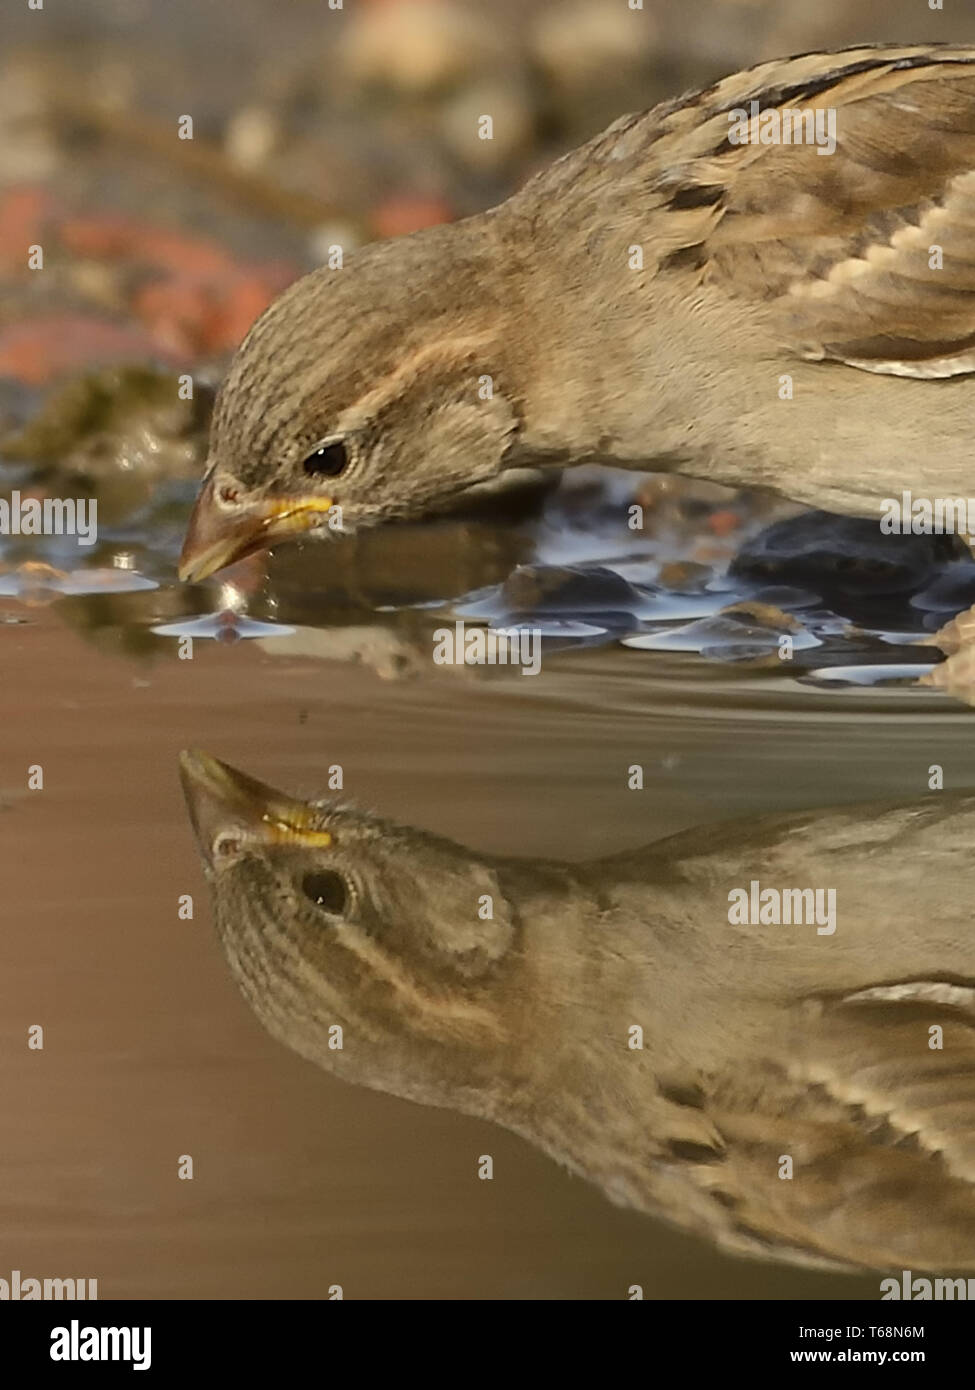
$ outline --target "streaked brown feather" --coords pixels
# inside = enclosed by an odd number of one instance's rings
[[[870,370],[917,376],[952,375],[975,367],[975,48],[867,48],[767,63],[638,117],[625,117],[582,151],[575,152],[536,180],[536,192],[577,175],[586,184],[594,161],[611,170],[621,198],[637,176],[645,182],[647,215],[654,214],[653,239],[661,271],[688,270],[731,299],[770,306],[780,324],[784,345],[809,358],[831,358]],[[836,110],[837,151],[823,156],[813,144],[729,144],[729,113],[756,99],[764,109]],[[944,269],[929,269],[930,247],[943,247]]]

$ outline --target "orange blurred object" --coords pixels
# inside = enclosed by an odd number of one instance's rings
[[[707,524],[709,530],[716,536],[723,537],[731,534],[741,527],[742,520],[738,513],[730,509],[723,509],[714,512],[708,517]]]
[[[401,195],[388,198],[373,210],[372,227],[377,239],[392,238],[451,221],[454,214],[449,204],[443,198],[417,195]]]
[[[118,214],[100,214],[74,217],[64,221],[58,229],[63,247],[77,255],[97,259],[123,259],[159,267],[179,276],[213,276],[234,268],[234,261],[229,252],[214,241],[155,226]]]
[[[157,360],[179,365],[182,360],[164,344],[137,327],[129,327],[82,315],[60,315],[10,325],[0,331],[0,376],[11,377],[29,385],[47,384],[62,372],[113,362]]]
[[[8,189],[0,198],[0,270],[7,272],[28,269],[28,247],[41,243],[42,232],[54,206],[53,196],[45,189],[30,185],[20,185]]]

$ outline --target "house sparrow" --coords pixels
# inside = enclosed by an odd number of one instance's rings
[[[195,580],[280,539],[421,514],[447,496],[517,466],[547,467],[588,462],[677,471],[727,484],[769,487],[803,504],[868,517],[909,486],[934,496],[965,495],[971,474],[969,376],[975,361],[975,47],[863,47],[769,62],[617,123],[537,176],[502,205],[466,220],[364,248],[341,269],[320,268],[291,286],[255,324],[236,355],[215,410],[208,467],[181,555],[180,577]]]
[[[640,849],[580,864],[489,856],[339,805],[299,802],[198,752],[182,755],[183,784],[213,898],[217,930],[231,970],[253,1011],[274,1037],[339,1077],[426,1104],[448,1107],[507,1126],[601,1188],[612,1200],[666,1218],[739,1254],[835,1268],[932,1269],[975,1267],[975,957],[969,908],[975,891],[975,795],[941,793],[918,802],[772,817],[681,833]],[[832,921],[741,925],[728,903],[753,883],[834,892]]]

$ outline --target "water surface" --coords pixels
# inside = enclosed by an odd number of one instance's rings
[[[31,1274],[97,1277],[102,1297],[322,1297],[338,1282],[348,1297],[623,1297],[634,1282],[650,1297],[876,1297],[877,1279],[737,1260],[644,1214],[616,1206],[519,1137],[477,1120],[342,1083],[285,1050],[263,1031],[234,987],[218,943],[176,772],[179,750],[194,744],[292,793],[326,795],[329,767],[342,764],[346,799],[407,825],[444,835],[476,852],[580,860],[639,846],[683,828],[768,812],[924,796],[932,763],[943,767],[946,788],[975,786],[970,710],[931,689],[806,684],[790,670],[604,644],[546,651],[541,674],[433,666],[428,602],[491,587],[534,553],[510,527],[467,522],[432,545],[421,526],[370,537],[322,555],[309,548],[273,559],[270,589],[258,572],[187,593],[173,586],[165,546],[91,584],[96,593],[2,598],[8,718],[3,781],[7,916],[0,981],[7,1133],[3,1159],[5,1265]],[[196,640],[191,661],[177,659],[178,639],[152,629],[245,608],[292,631],[250,640]],[[26,1029],[44,1024],[44,1052],[25,1048]],[[26,791],[26,768],[43,765],[44,791]],[[494,1181],[476,1179],[477,1158],[494,1155]],[[176,1178],[182,1154],[194,1156],[193,1182]],[[632,764],[644,767],[644,790],[627,788]],[[194,920],[179,920],[177,903],[192,893]],[[160,584],[125,592],[132,572]],[[301,576],[312,574],[327,598],[317,598]]]

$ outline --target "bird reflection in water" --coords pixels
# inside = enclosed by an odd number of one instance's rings
[[[735,1253],[823,1267],[934,1270],[975,1267],[975,954],[970,905],[975,895],[975,796],[944,793],[917,801],[768,817],[678,834],[639,849],[583,863],[490,856],[331,802],[303,803],[195,751],[182,755],[182,781],[213,897],[216,925],[230,968],[252,1009],[274,1037],[339,1077],[422,1103],[447,1107],[505,1125],[598,1186],[612,1201],[660,1216]],[[835,890],[836,930],[825,936],[814,925],[729,921],[729,895],[751,883]]]

